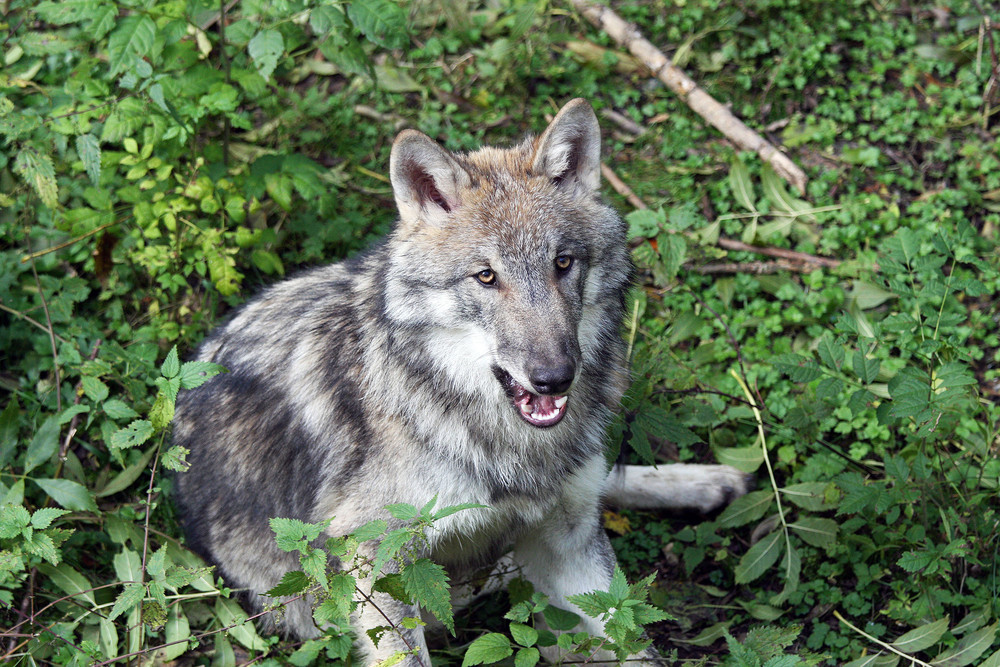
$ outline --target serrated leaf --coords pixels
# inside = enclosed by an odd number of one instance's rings
[[[836,538],[839,528],[838,524],[830,518],[804,517],[789,525],[805,542],[813,546],[827,548],[836,543]]]
[[[110,613],[107,618],[112,621],[122,614],[129,611],[141,602],[145,594],[145,588],[143,584],[138,582],[131,582],[125,584],[122,591],[118,595]]]
[[[313,523],[307,523],[297,519],[274,517],[269,520],[269,526],[275,534],[277,546],[284,551],[291,551],[300,550],[319,537],[329,522]]]
[[[525,647],[527,648],[522,648],[516,653],[514,661],[516,667],[533,667],[540,661],[540,653],[538,649],[533,647]]]
[[[538,639],[538,631],[532,627],[524,624],[515,622],[509,625],[512,638],[520,645],[526,647],[534,646]]]
[[[353,531],[351,535],[359,542],[363,542],[381,537],[385,532],[387,528],[387,522],[382,519],[377,519],[367,523]]]
[[[844,387],[844,383],[839,377],[833,376],[823,378],[816,386],[815,393],[817,400],[827,400],[837,402]]]
[[[995,638],[999,623],[994,624],[976,631],[962,638],[951,648],[938,655],[930,663],[936,667],[963,667],[972,663],[991,646]]]
[[[85,376],[81,378],[81,386],[86,396],[95,403],[101,403],[108,397],[109,390],[106,384],[98,378],[89,376]]]
[[[913,654],[925,650],[938,643],[948,629],[949,617],[945,616],[941,619],[918,627],[904,634],[890,645],[904,653]]]
[[[98,186],[101,173],[101,151],[98,139],[92,134],[85,134],[77,137],[75,142],[76,150],[93,185]]]
[[[394,557],[410,540],[412,536],[409,530],[405,528],[400,528],[388,532],[379,544],[374,561],[371,575],[373,578],[378,576],[385,564]]]
[[[549,605],[542,612],[548,626],[553,630],[558,631],[569,631],[576,627],[580,622],[580,616],[573,612]]]
[[[309,584],[308,576],[303,572],[299,570],[286,572],[279,583],[264,594],[271,597],[292,596],[305,590]]]
[[[790,379],[795,382],[810,382],[822,376],[822,370],[816,362],[810,357],[794,353],[788,353],[772,357],[771,362],[775,368],[789,376]]]
[[[817,346],[817,352],[824,364],[831,368],[839,370],[844,363],[846,354],[843,345],[839,343],[828,334],[819,339]]]
[[[763,538],[746,552],[734,569],[735,582],[739,584],[753,581],[761,576],[776,563],[782,551],[781,546],[782,531],[774,531]]]
[[[755,198],[753,187],[747,167],[740,157],[736,154],[730,164],[729,183],[735,198],[738,203],[752,213],[756,213]]]
[[[113,449],[119,449],[133,447],[143,444],[153,435],[154,431],[152,424],[147,420],[135,420],[126,427],[118,430],[111,437],[109,444]]]
[[[40,154],[32,148],[28,147],[19,151],[14,164],[14,171],[19,174],[22,178],[34,188],[43,204],[50,208],[55,208],[58,204],[58,189],[55,174],[55,169],[51,157],[47,155]]]
[[[453,635],[455,631],[450,593],[447,574],[442,566],[425,558],[421,558],[402,567],[401,576],[406,592],[418,602],[422,608],[430,611]]]
[[[351,21],[367,39],[382,47],[392,49],[404,47],[408,41],[406,30],[406,15],[403,9],[394,3],[387,0],[355,0],[347,6],[347,12]]]
[[[79,483],[66,479],[33,479],[35,483],[59,505],[69,510],[80,511],[96,511],[97,507],[92,496],[86,488]]]
[[[184,389],[192,389],[200,386],[216,375],[228,372],[224,366],[212,362],[196,361],[182,363],[180,371],[180,387]]]
[[[764,515],[774,500],[774,493],[770,490],[759,490],[750,492],[732,502],[720,515],[717,520],[720,527],[725,528],[731,528],[738,527],[759,519]]]
[[[454,514],[461,511],[471,509],[489,509],[490,506],[476,503],[464,503],[460,504],[448,506],[434,513],[433,520],[436,521],[440,519]]]
[[[55,519],[69,513],[68,510],[53,508],[41,508],[33,512],[31,518],[30,523],[33,528],[40,530],[48,528]]]
[[[115,420],[133,419],[139,417],[138,413],[124,402],[118,399],[109,399],[103,403],[102,408],[108,416]]]
[[[880,360],[873,358],[867,358],[861,351],[857,350],[853,352],[852,365],[855,374],[863,384],[868,384],[874,381],[877,377],[880,366]]]
[[[134,65],[136,60],[148,54],[153,45],[156,35],[156,25],[152,18],[144,13],[136,13],[127,16],[120,20],[117,28],[110,36],[108,40],[108,51],[109,73],[112,77],[127,70]]]
[[[161,375],[166,378],[173,378],[179,374],[180,370],[180,363],[176,345],[174,345],[168,353],[160,367]]]
[[[469,646],[463,659],[462,667],[468,667],[472,665],[491,664],[498,662],[513,654],[513,650],[507,637],[498,633],[489,633],[475,639]]]
[[[395,518],[405,522],[409,522],[418,517],[420,513],[418,509],[412,505],[407,503],[398,503],[394,504],[385,505],[385,509]]]
[[[25,475],[53,457],[58,449],[58,440],[60,429],[57,416],[51,416],[43,422],[34,435],[25,455],[24,464]]]
[[[925,569],[939,557],[935,554],[927,551],[919,551],[911,550],[906,552],[898,559],[897,564],[902,568],[908,572],[916,572]]]
[[[269,79],[276,68],[279,59],[284,52],[284,41],[281,33],[273,29],[266,29],[257,33],[250,41],[247,46],[247,51],[253,61],[258,73],[265,79]]]

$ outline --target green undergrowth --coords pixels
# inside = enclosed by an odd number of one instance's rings
[[[346,641],[331,633],[320,646],[258,634],[224,584],[184,547],[172,505],[170,470],[183,466],[183,453],[168,443],[174,398],[218,370],[181,362],[213,325],[262,286],[303,267],[347,257],[387,231],[395,213],[386,175],[389,146],[399,127],[415,126],[455,150],[518,140],[572,97],[587,97],[599,112],[617,111],[645,128],[639,135],[602,116],[605,162],[649,207],[640,211],[608,189],[630,225],[639,277],[623,332],[631,348],[635,381],[609,439],[635,460],[728,463],[755,475],[755,489],[708,520],[626,511],[606,514],[624,572],[611,589],[591,599],[594,614],[611,616],[643,604],[637,617],[618,616],[616,645],[637,647],[642,624],[672,664],[999,666],[1000,309],[1000,163],[997,19],[978,3],[636,1],[614,7],[733,112],[784,150],[809,176],[804,194],[795,191],[755,154],[740,152],[565,3],[513,0],[400,3],[383,0],[208,3],[195,0],[9,2],[0,11],[0,516],[0,657],[11,664],[210,663],[299,664],[345,657]],[[519,584],[477,616],[455,618],[457,634],[436,657],[443,663],[533,665],[546,641],[587,652],[600,644]],[[343,618],[350,600],[328,593],[335,580],[291,534],[314,526],[278,526],[305,560],[280,594],[325,591],[327,621]],[[399,544],[390,555],[427,585],[384,584],[447,618],[438,570]],[[435,511],[393,506],[419,527],[404,535],[415,541]],[[550,637],[530,620],[536,611],[564,635]],[[347,537],[324,548],[353,549]]]

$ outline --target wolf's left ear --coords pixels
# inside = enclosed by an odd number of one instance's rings
[[[535,174],[547,176],[560,186],[578,190],[580,194],[597,192],[600,184],[600,128],[592,107],[585,99],[578,98],[569,102],[562,108],[538,141],[531,169]]]
[[[452,211],[460,206],[462,192],[470,186],[471,179],[468,173],[451,154],[423,133],[413,130],[404,130],[397,137],[393,144],[390,157],[390,177],[401,222],[408,227],[423,222],[438,226],[444,225],[451,217]]]

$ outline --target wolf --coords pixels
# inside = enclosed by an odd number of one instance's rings
[[[267,521],[271,516],[330,522],[327,535],[341,535],[385,514],[386,504],[404,502],[420,507],[436,496],[439,506],[473,502],[487,507],[459,512],[438,522],[428,534],[426,553],[459,581],[504,556],[556,606],[575,609],[566,596],[608,587],[616,560],[600,520],[601,497],[630,506],[714,509],[746,491],[745,475],[728,466],[627,466],[610,477],[605,452],[605,429],[630,381],[621,329],[626,294],[633,272],[623,221],[599,196],[601,131],[590,104],[580,98],[565,104],[541,136],[508,149],[488,147],[466,154],[451,153],[417,130],[401,131],[391,148],[389,174],[400,218],[389,236],[362,255],[279,282],[251,301],[201,344],[196,359],[222,364],[230,371],[178,396],[173,441],[189,449],[190,469],[177,477],[175,490],[189,546],[215,564],[230,586],[248,591],[250,605],[259,609],[284,572],[299,568],[295,557],[277,548]],[[362,584],[363,603],[354,619],[359,647],[371,664],[414,646],[405,664],[430,665],[423,628],[403,629],[399,621],[420,611]],[[286,633],[305,638],[318,634],[307,604],[295,603],[280,621]],[[374,645],[364,630],[384,625],[387,618],[399,628]],[[601,635],[602,622],[585,617],[583,629]],[[634,660],[659,665],[656,651],[649,650]]]

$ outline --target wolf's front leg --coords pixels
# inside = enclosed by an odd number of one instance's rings
[[[361,604],[352,616],[352,624],[357,635],[355,644],[363,655],[363,664],[372,665],[387,659],[400,652],[409,654],[403,661],[396,663],[407,667],[432,667],[422,625],[418,625],[413,629],[404,628],[402,622],[404,618],[420,618],[419,609],[399,601],[387,594],[372,590],[372,583],[370,577],[358,581],[355,599]],[[376,631],[378,635],[377,645],[368,631]],[[392,563],[386,565],[383,574],[387,574],[393,567]]]
[[[515,545],[513,557],[524,575],[541,592],[545,593],[553,605],[577,612],[582,617],[581,629],[593,635],[606,636],[603,622],[583,614],[578,607],[567,600],[569,596],[599,590],[605,591],[609,589],[616,562],[610,542],[600,523],[599,500],[605,465],[603,459],[595,462],[596,475],[579,474],[568,484],[561,500],[546,520],[523,536]],[[635,665],[664,665],[658,653],[651,647],[641,654],[630,658],[626,664]],[[554,653],[542,651],[549,662],[558,662],[568,658],[556,648]],[[599,651],[592,659],[603,661],[615,661],[615,655],[609,651]]]
[[[752,477],[728,465],[674,464],[664,464],[657,466],[631,465],[618,465],[608,478],[605,490],[605,498],[612,505],[637,509],[693,509],[705,513],[720,508],[746,493],[750,488]]]

